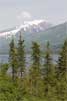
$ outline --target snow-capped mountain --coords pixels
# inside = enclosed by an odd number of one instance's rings
[[[48,23],[44,20],[33,20],[35,21],[31,21],[23,22],[25,23],[20,26],[15,27],[15,28],[3,31],[0,32],[0,37],[9,37],[13,35],[17,35],[15,34],[18,33],[20,31],[25,32],[34,33],[44,31],[50,27],[52,26],[52,25]]]
[[[66,40],[67,36],[67,22],[65,23],[60,24],[55,26],[51,26],[50,24],[45,22],[46,21],[34,21],[30,22],[26,22],[22,25],[20,27],[12,28],[14,29],[9,29],[5,31],[0,32],[0,53],[2,54],[6,53],[5,54],[7,53],[7,55],[9,50],[9,46],[12,36],[16,37],[15,38],[15,43],[17,43],[19,38],[19,32],[23,33],[22,34],[22,37],[25,41],[25,48],[28,53],[30,50],[31,44],[32,46],[32,41],[35,41],[39,43],[41,47],[41,49],[45,50],[44,49],[44,45],[45,46],[47,41],[50,41],[51,44],[53,49],[55,50],[53,51],[58,51],[58,50],[61,45],[62,44],[63,44],[65,38]]]

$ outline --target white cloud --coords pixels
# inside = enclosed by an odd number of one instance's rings
[[[32,16],[30,16],[32,15],[28,12],[25,11],[20,14],[25,18],[31,19]]]
[[[30,13],[26,11],[23,11],[19,14],[18,14],[17,18],[19,23],[23,23],[25,21],[31,20],[32,18],[31,14]]]

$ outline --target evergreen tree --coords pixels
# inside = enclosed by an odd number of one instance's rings
[[[41,54],[40,47],[37,42],[33,42],[32,45],[32,58],[33,64],[31,65],[36,66],[39,68],[40,66],[40,60]]]
[[[44,75],[44,83],[45,91],[45,95],[47,98],[51,98],[51,99],[52,101],[53,97],[52,98],[50,96],[54,94],[53,88],[55,87],[55,68],[52,62],[52,58],[51,54],[50,45],[48,41],[47,43],[45,55],[44,62],[44,67],[43,71],[44,69],[43,73],[44,71],[43,77]]]
[[[17,55],[17,50],[15,46],[14,39],[12,37],[12,40],[10,44],[9,59],[11,68],[12,68],[12,79],[15,80],[17,75],[18,64]]]
[[[23,74],[25,71],[25,53],[24,44],[24,40],[22,40],[21,33],[20,34],[20,35],[18,43],[18,64],[20,71],[21,77],[22,79]]]
[[[44,67],[46,67],[46,73],[50,73],[48,72],[52,69],[50,68],[52,64],[52,59],[51,54],[50,45],[48,41],[47,43],[45,55],[44,62]]]
[[[32,66],[30,70],[30,84],[31,94],[36,96],[40,96],[42,94],[42,90],[43,84],[42,86],[43,83],[41,77],[40,64],[40,56],[41,58],[40,46],[35,42],[33,42],[32,47],[32,63],[33,61]]]
[[[62,101],[66,101],[67,99],[67,40],[65,40],[64,44],[59,55],[58,63],[57,74],[57,81],[58,79],[57,84],[57,89],[58,87],[57,91],[57,94],[59,95],[57,95],[60,100]]]
[[[59,77],[62,76],[66,76],[67,70],[67,40],[65,40],[64,44],[59,55],[60,55],[58,61],[58,72],[59,74],[58,73]]]

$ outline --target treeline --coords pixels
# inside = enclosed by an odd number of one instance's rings
[[[20,97],[17,97],[21,100],[15,100],[18,101],[24,101],[22,100],[21,99],[21,95],[23,99],[23,96],[27,95],[31,97],[32,95],[32,99],[34,97],[38,97],[42,100],[39,101],[67,101],[67,40],[65,40],[61,49],[60,50],[58,59],[57,64],[55,64],[53,63],[52,54],[50,47],[50,43],[48,42],[47,41],[46,47],[45,54],[43,54],[44,59],[44,63],[42,65],[41,61],[41,57],[42,53],[40,47],[40,45],[36,42],[32,42],[31,53],[31,60],[32,62],[30,67],[29,68],[28,70],[26,67],[26,61],[25,57],[26,57],[25,49],[24,40],[22,40],[21,33],[19,38],[17,48],[14,42],[14,41],[13,37],[12,40],[9,46],[10,46],[9,57],[9,64],[8,68],[12,67],[11,68],[11,76],[9,77],[12,77],[11,82],[15,84],[18,88],[19,87]],[[30,99],[28,100],[30,101],[34,101],[36,100]],[[7,75],[7,72],[6,73]]]

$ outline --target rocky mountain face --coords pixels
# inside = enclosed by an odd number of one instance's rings
[[[41,46],[43,50],[47,41],[51,41],[50,42],[54,50],[58,49],[63,42],[64,40],[67,36],[67,23],[65,23],[58,25],[54,26],[48,23],[47,23],[43,20],[36,20],[31,22],[26,22],[22,25],[19,27],[15,27],[17,28],[10,29],[3,31],[0,32],[0,53],[8,53],[9,48],[9,44],[11,40],[12,36],[14,36],[16,44],[17,42],[18,41],[20,32],[21,32],[22,36],[22,37],[25,41],[26,49],[26,51],[29,51],[30,47],[31,47],[32,41],[37,41]]]

